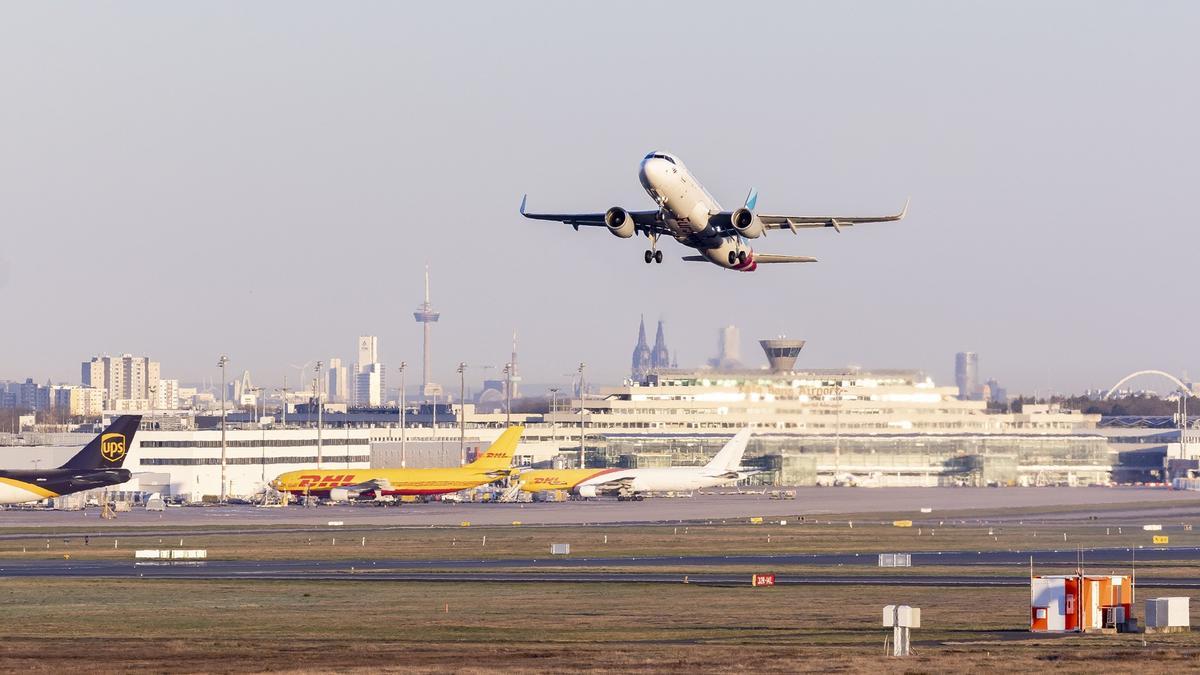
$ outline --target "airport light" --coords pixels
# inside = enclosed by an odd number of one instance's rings
[[[406,468],[406,422],[405,417],[406,413],[405,408],[406,404],[405,381],[405,370],[407,365],[405,361],[401,361],[398,367],[400,378],[399,407],[399,421],[401,436],[401,468]]]
[[[223,354],[219,358],[217,365],[221,370],[222,383],[221,386],[221,429],[220,484],[220,502],[223,503],[227,500],[227,452],[226,429],[226,366],[229,360],[227,356]]]
[[[511,393],[513,364],[508,362],[504,367],[503,372],[505,376],[506,414],[506,428],[511,426]]]
[[[556,441],[556,421],[553,415],[556,408],[557,395],[559,388],[555,387],[549,389],[551,396],[550,415],[551,413],[552,443]]]
[[[584,375],[586,364],[582,362],[578,365],[580,397],[580,436],[579,459],[579,468],[585,468],[585,414],[586,406],[585,402],[586,394]]]
[[[459,362],[457,370],[460,376],[460,396],[459,415],[460,437],[460,466],[466,465],[465,446],[465,372],[468,365],[464,362]]]
[[[321,371],[323,366],[323,362],[318,360],[314,369],[316,374],[314,382],[314,387],[316,395],[317,413],[317,458],[316,469],[321,470],[323,452],[322,441],[322,412],[323,406],[321,392]]]
[[[283,386],[274,390],[280,395],[281,404],[280,408],[281,416],[281,425],[286,428],[287,397],[288,391],[286,374],[283,379]]]

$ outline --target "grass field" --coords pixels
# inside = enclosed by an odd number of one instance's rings
[[[883,654],[886,632],[879,624],[882,605],[900,602],[922,607],[924,627],[914,632],[915,656],[903,663],[909,672],[950,672],[976,668],[1018,670],[1053,668],[1073,672],[1135,667],[1142,672],[1179,672],[1196,666],[1200,657],[1200,635],[1032,636],[1025,631],[1027,589],[773,588],[716,588],[687,585],[464,584],[356,583],[23,580],[1,582],[0,621],[5,627],[0,653],[4,670],[61,671],[65,669],[207,671],[283,670],[528,671],[599,670],[686,671],[715,668],[764,672],[856,672],[901,666]]]
[[[919,566],[883,571],[871,565],[691,565],[682,563],[643,570],[679,574],[681,583],[402,582],[353,580],[314,581],[0,578],[0,671],[59,672],[66,670],[209,672],[256,671],[550,672],[571,670],[662,672],[721,670],[765,672],[960,672],[968,670],[1048,670],[1084,673],[1102,668],[1174,673],[1200,669],[1200,634],[1051,636],[1029,634],[1027,587],[783,586],[768,588],[701,586],[681,582],[687,574],[773,572],[782,574],[854,576],[1024,575],[1027,565]],[[627,526],[388,527],[287,529],[220,526],[222,534],[204,534],[182,527],[170,536],[127,527],[118,535],[63,538],[62,529],[9,529],[17,538],[0,540],[0,560],[79,559],[131,560],[135,548],[205,548],[214,560],[501,560],[546,559],[551,543],[571,543],[573,558],[840,552],[872,557],[879,552],[1030,550],[1152,546],[1152,534],[1169,535],[1171,546],[1200,546],[1200,532],[1184,529],[1199,520],[1163,521],[1163,533],[1143,532],[1139,526],[1084,519],[987,524],[967,513],[910,528],[892,527],[889,517],[856,515],[753,524],[744,519],[698,524]],[[924,627],[913,632],[915,656],[902,662],[883,656],[886,631],[879,624],[883,605],[900,603],[922,607]],[[1196,560],[1138,564],[1139,580],[1200,576]],[[1092,572],[1126,572],[1122,565],[1091,565]],[[596,563],[593,570],[629,571],[619,563]],[[1160,594],[1147,583],[1138,598]],[[1200,602],[1193,600],[1193,623],[1200,619]],[[1067,571],[1042,564],[1039,573]]]
[[[1152,547],[1152,534],[1169,535],[1171,546],[1200,546],[1200,528],[1186,532],[1180,523],[1164,524],[1164,532],[1143,532],[1139,527],[1105,526],[1082,523],[979,525],[950,523],[933,527],[896,528],[890,525],[798,522],[752,525],[744,521],[735,524],[632,526],[470,527],[400,529],[374,528],[296,532],[266,532],[205,535],[184,532],[174,536],[146,535],[94,536],[65,538],[55,533],[22,532],[22,538],[0,540],[0,559],[62,558],[63,554],[82,559],[131,558],[133,549],[179,547],[207,549],[211,558],[240,560],[385,558],[424,559],[489,559],[546,557],[551,543],[571,543],[572,557],[667,556],[726,554],[810,553],[834,552],[863,553],[953,550],[1070,550],[1093,547]]]

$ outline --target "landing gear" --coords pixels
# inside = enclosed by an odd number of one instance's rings
[[[644,501],[644,495],[640,494],[630,494],[628,495],[618,495],[618,501]]]
[[[729,265],[733,265],[737,264],[738,260],[737,252],[731,250],[728,254],[728,261]]]
[[[654,258],[654,251],[649,250],[649,249],[644,252],[644,259],[645,263],[649,264],[653,262]]]
[[[656,264],[661,264],[663,260],[663,253],[659,250],[655,250],[653,253],[654,260]]]
[[[737,254],[737,258],[740,264],[744,264],[746,261],[747,255],[745,251],[739,251]]]

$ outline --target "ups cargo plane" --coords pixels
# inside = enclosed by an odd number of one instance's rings
[[[580,497],[616,496],[620,500],[641,500],[644,492],[685,491],[726,484],[751,475],[739,468],[751,434],[750,428],[738,432],[704,467],[679,467],[623,469],[615,468],[601,469],[527,470],[519,473],[519,485],[523,491],[532,492],[551,490],[565,490]]]
[[[756,271],[758,264],[817,262],[814,257],[764,254],[753,251],[748,241],[766,235],[769,230],[786,229],[795,234],[799,228],[829,227],[840,233],[842,228],[861,223],[899,221],[906,215],[908,204],[897,214],[877,216],[765,215],[756,211],[757,191],[751,189],[742,207],[731,211],[725,210],[697,180],[677,156],[661,151],[653,151],[645,156],[640,165],[639,178],[642,186],[656,205],[655,209],[631,211],[615,205],[604,212],[582,213],[533,213],[526,210],[526,196],[521,201],[520,214],[529,219],[556,221],[571,225],[577,232],[580,227],[606,227],[613,235],[624,239],[643,234],[649,238],[650,244],[643,257],[646,263],[661,263],[664,255],[658,248],[658,238],[665,236],[697,251],[698,255],[683,256],[684,261],[710,262],[722,268],[746,272]]]
[[[276,490],[293,494],[327,498],[337,501],[374,498],[397,495],[434,495],[451,493],[491,483],[508,475],[518,442],[524,430],[520,425],[508,429],[471,463],[461,467],[448,468],[394,469],[311,469],[288,472],[280,475],[271,484]]]
[[[65,464],[61,467],[42,470],[0,470],[0,504],[14,504],[40,500],[123,483],[131,479],[131,472],[121,467],[141,420],[140,415],[126,415],[118,418]]]

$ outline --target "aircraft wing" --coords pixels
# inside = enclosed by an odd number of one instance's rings
[[[761,254],[756,252],[753,256],[753,260],[760,264],[789,263],[808,263],[817,262],[817,258],[806,256],[778,255],[772,254]]]
[[[370,491],[380,492],[381,491],[391,491],[392,487],[389,480],[383,479],[370,479],[353,485],[339,486],[338,489],[357,494]]]
[[[561,222],[570,225],[577,230],[582,226],[605,226],[605,212],[591,213],[533,213],[526,211],[527,196],[522,199],[520,210],[520,214],[529,219]],[[649,231],[666,234],[671,233],[659,220],[660,211],[656,209],[641,211],[627,211],[632,218],[639,232]]]
[[[806,216],[757,214],[758,219],[762,222],[765,229],[789,229],[794,232],[799,228],[831,227],[840,232],[842,227],[863,223],[870,223],[898,221],[904,218],[908,209],[909,203],[907,200],[902,210],[895,214],[880,216]]]

